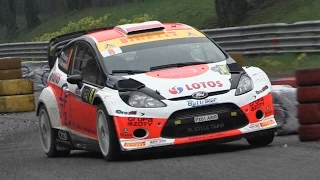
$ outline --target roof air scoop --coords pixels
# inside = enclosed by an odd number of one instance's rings
[[[137,34],[142,33],[158,31],[165,29],[164,25],[161,22],[157,21],[146,21],[148,22],[139,23],[129,24],[116,26],[115,29],[115,30],[119,31],[124,34],[129,35]]]

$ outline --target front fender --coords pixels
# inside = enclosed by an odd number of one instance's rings
[[[130,107],[126,104],[125,104],[121,98],[120,99],[119,92],[116,90],[114,90],[106,88],[101,91],[98,91],[94,96],[94,105],[98,105],[99,103],[103,103],[106,108],[107,111],[110,116],[114,116],[116,110],[124,110],[130,108],[128,109],[132,110],[132,107]]]
[[[56,98],[53,91],[51,87],[50,86],[45,88],[44,88],[40,95],[37,105],[37,117],[39,114],[39,108],[42,104],[46,107],[50,120],[52,128],[62,128],[61,120],[60,117],[60,113]]]
[[[269,93],[271,92],[272,88],[270,80],[267,74],[261,69],[257,67],[245,67],[243,68],[250,77],[252,80],[254,84],[254,91],[256,92],[257,96],[264,96]]]
[[[112,113],[112,109],[110,107],[110,98],[109,100],[108,95],[106,95],[102,92],[97,92],[99,93],[94,94],[93,100],[94,98],[92,105],[96,106],[102,103],[105,107],[109,115],[110,115],[114,114]]]

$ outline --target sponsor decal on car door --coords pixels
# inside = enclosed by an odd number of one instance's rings
[[[97,91],[95,87],[88,85],[84,83],[83,87],[80,89],[76,86],[78,85],[73,85],[72,91],[74,96],[71,107],[72,115],[71,114],[74,123],[75,129],[79,132],[94,138],[96,138],[96,106],[92,105],[96,91]]]

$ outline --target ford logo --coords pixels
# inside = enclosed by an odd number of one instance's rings
[[[207,97],[208,97],[208,93],[203,91],[198,92],[194,93],[192,95],[193,100],[194,99],[199,99],[197,100],[202,99],[203,99]]]

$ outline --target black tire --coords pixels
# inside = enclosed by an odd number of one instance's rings
[[[38,118],[39,126],[39,131],[40,139],[43,149],[48,157],[50,158],[59,157],[64,157],[69,155],[70,154],[70,150],[64,151],[58,151],[57,148],[56,143],[56,139],[53,128],[52,129],[50,118],[48,115],[48,113],[46,107],[43,105],[42,104],[39,108],[39,114]],[[42,130],[46,131],[48,133],[45,135],[49,135],[49,138],[43,137]],[[41,120],[42,116],[45,116],[46,120],[44,119]],[[44,142],[43,138],[46,138],[46,141],[48,141],[48,142]],[[47,123],[46,124],[44,128],[43,123]],[[48,121],[46,122],[41,122],[43,121]],[[47,146],[49,147],[44,147]]]
[[[302,142],[315,141],[319,141],[320,139],[320,125],[318,124],[313,124],[311,125],[300,125],[299,129],[298,130],[299,140]]]
[[[311,103],[319,103],[320,101],[320,86],[308,86],[304,87],[301,87],[297,88],[297,99],[298,103],[302,104]]]
[[[306,69],[300,69],[296,70],[295,75],[297,81],[297,85],[301,87],[308,86],[319,86],[320,84],[320,68],[308,68]]]
[[[97,106],[97,130],[99,146],[103,156],[106,161],[115,161],[119,160],[121,152],[120,147],[120,145],[115,126],[112,117],[110,117],[104,105],[102,104],[101,104]],[[109,133],[108,132],[109,136],[104,136],[105,134],[105,129],[107,129]],[[103,119],[99,119],[101,115],[105,117]],[[106,146],[106,141],[108,141],[108,147],[106,147],[107,145]]]
[[[274,139],[275,135],[275,133],[273,132],[271,133],[270,133],[263,135],[247,138],[247,142],[252,146],[257,147],[261,147],[266,146],[272,143]]]

